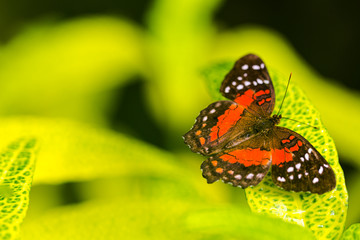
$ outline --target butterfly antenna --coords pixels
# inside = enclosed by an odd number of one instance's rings
[[[290,73],[289,79],[287,85],[283,99],[278,112],[276,115],[279,115],[280,112],[286,96],[290,81],[291,77],[292,77],[292,73]]]
[[[289,120],[303,124],[304,124],[315,129],[319,130],[319,128],[306,123],[299,121],[289,118],[285,117],[282,117],[282,119],[286,119]]]

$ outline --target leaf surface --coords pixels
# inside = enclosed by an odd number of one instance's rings
[[[283,222],[279,220],[257,215],[250,215],[241,208],[209,205],[205,203],[194,203],[190,201],[164,200],[160,198],[146,201],[141,201],[134,199],[117,198],[104,201],[92,201],[70,206],[54,209],[43,216],[24,223],[22,234],[23,240],[32,239],[51,239],[55,240],[66,239],[179,239],[249,239],[259,240],[286,239],[313,239],[311,232],[296,225]]]
[[[36,141],[33,139],[20,139],[13,142],[4,149],[0,150],[0,239],[18,239],[19,231],[19,227],[25,217],[29,204],[29,194],[33,177],[35,164],[36,146]]]
[[[34,184],[57,184],[72,181],[83,181],[106,177],[134,174],[160,175],[174,177],[178,175],[182,176],[186,176],[177,163],[172,155],[150,145],[125,135],[116,133],[112,131],[68,120],[26,117],[1,118],[0,131],[3,135],[0,143],[9,141],[20,137],[33,136],[41,141],[41,150],[38,155],[37,166],[34,178]]]
[[[358,223],[351,225],[343,234],[341,238],[341,240],[359,240],[360,238],[360,224]]]

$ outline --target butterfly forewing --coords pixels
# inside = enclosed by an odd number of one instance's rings
[[[272,178],[275,184],[286,190],[298,192],[301,191],[321,194],[332,190],[336,184],[335,174],[329,164],[315,148],[303,137],[295,132],[285,128],[279,127],[275,127],[274,132],[272,156]]]
[[[184,135],[185,142],[190,148],[194,152],[200,153],[204,155],[214,154],[213,153],[220,149],[221,150],[223,146],[229,138],[228,135],[231,134],[231,130],[235,125],[240,118],[243,112],[243,108],[239,108],[235,102],[231,101],[219,101],[211,104],[206,108],[200,112],[199,116],[196,118],[195,123],[191,130]]]
[[[194,152],[206,155],[216,154],[226,148],[231,148],[244,140],[252,137],[250,130],[253,123],[253,115],[248,110],[248,106],[241,105],[231,101],[219,101],[211,104],[206,108],[200,112],[199,116],[196,118],[195,123],[191,130],[184,135],[185,142],[190,148]]]
[[[255,104],[249,108],[262,115],[269,115],[272,113],[275,103],[275,95],[273,85],[264,62],[257,56],[252,54],[248,54],[237,61],[222,83],[220,90],[223,96],[240,104],[247,104],[249,100],[243,96],[250,96]]]

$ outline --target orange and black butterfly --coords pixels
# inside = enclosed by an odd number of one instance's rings
[[[272,115],[275,103],[275,91],[268,72],[264,63],[257,55],[249,54],[239,59],[231,70],[226,76],[220,88],[220,92],[229,100],[214,102],[200,112],[192,129],[184,135],[185,142],[192,151],[210,157],[201,164],[202,174],[209,184],[219,180],[243,188],[259,184],[271,168],[273,182],[283,189],[297,192],[301,191],[321,194],[332,190],[336,184],[335,175],[329,164],[313,146],[301,135],[289,129],[277,126],[282,116],[276,114]]]

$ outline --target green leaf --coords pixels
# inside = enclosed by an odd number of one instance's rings
[[[359,202],[360,198],[360,190],[359,192],[360,186],[360,175],[356,173],[354,174],[348,174],[350,175],[346,178],[347,184],[347,188],[349,191],[349,196],[351,196],[349,199],[349,206],[348,213],[346,221],[346,227],[349,227],[350,224],[355,223],[359,220],[360,212],[360,206]]]
[[[277,239],[313,239],[311,232],[298,226],[260,215],[250,215],[240,208],[225,206],[216,206],[207,204],[203,202],[196,202],[180,200],[164,200],[160,198],[149,200],[130,199],[122,197],[120,198],[92,201],[70,206],[62,207],[52,210],[40,217],[32,219],[24,223],[22,234],[22,239],[51,239],[55,240],[62,239],[166,239],[253,239],[258,240]]]
[[[131,80],[134,74],[143,73],[146,65],[143,61],[144,37],[140,29],[126,21],[109,17],[86,17],[58,23],[30,24],[27,28],[5,45],[0,46],[0,77],[1,81],[0,94],[0,115],[30,114],[54,117],[65,117],[95,123],[102,123],[106,122],[105,113],[113,100],[112,89]]]
[[[148,15],[148,22],[150,30],[149,39],[149,57],[154,67],[153,70],[152,83],[148,89],[149,102],[156,117],[163,126],[171,129],[171,131],[166,131],[167,134],[175,133],[169,139],[169,141],[174,141],[175,137],[181,135],[192,123],[192,117],[197,113],[198,109],[206,103],[208,97],[201,83],[198,70],[202,65],[210,47],[209,40],[213,38],[214,29],[211,24],[211,17],[216,8],[221,2],[220,0],[174,0],[170,1],[166,0],[156,0]]]
[[[360,240],[360,224],[358,223],[350,226],[343,234],[341,238],[341,240]]]
[[[19,227],[25,217],[29,202],[29,195],[34,171],[36,147],[36,141],[33,139],[23,139],[12,142],[7,148],[0,150],[0,239],[17,239],[19,234]]]
[[[104,129],[92,127],[88,125],[67,120],[25,117],[16,117],[12,118],[2,118],[0,128],[1,135],[0,144],[19,137],[34,136],[42,143],[37,160],[37,164],[34,179],[34,184],[46,183],[47,184],[57,184],[70,181],[83,181],[106,177],[137,174],[151,175],[155,176],[157,175],[173,177],[178,176],[186,176],[181,166],[177,163],[172,155],[154,147],[125,135],[120,134]]]
[[[282,119],[280,125],[296,131],[307,139],[324,157],[330,164],[334,170],[336,175],[337,184],[335,189],[327,193],[320,195],[316,194],[288,192],[277,187],[272,181],[270,173],[267,176],[257,187],[245,189],[249,205],[252,211],[276,216],[286,221],[293,222],[311,229],[317,238],[326,239],[338,239],[343,231],[346,217],[348,196],[345,184],[343,172],[339,164],[336,149],[333,141],[325,128],[320,121],[320,115],[310,102],[302,91],[296,85],[296,76],[294,76],[289,88],[282,110],[282,115],[292,119],[318,127],[318,130],[293,121]],[[225,75],[232,67],[234,63],[225,63],[212,66],[205,71],[205,75],[211,92],[215,99],[223,99],[218,90]],[[286,86],[288,79],[280,75],[276,72],[270,71],[276,94],[276,101],[275,112],[278,109],[284,95]]]

